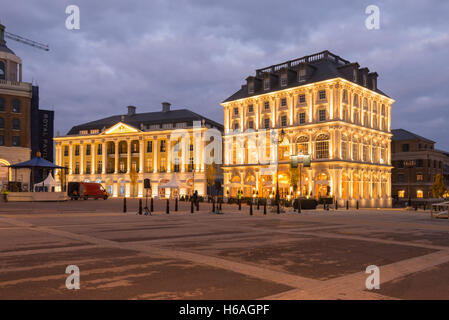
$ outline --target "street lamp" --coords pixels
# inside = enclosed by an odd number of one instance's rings
[[[277,210],[277,214],[281,213],[280,212],[280,207],[279,182],[278,176],[279,164],[279,143],[281,143],[282,142],[285,135],[285,132],[282,128],[278,138],[273,138],[272,142],[276,144],[277,148],[276,149],[277,153],[276,164],[276,198]]]

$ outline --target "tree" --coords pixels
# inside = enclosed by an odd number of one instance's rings
[[[437,174],[435,177],[435,181],[433,185],[432,186],[432,192],[434,197],[436,198],[440,198],[446,193],[447,189],[446,185],[444,183],[443,177],[441,174]]]

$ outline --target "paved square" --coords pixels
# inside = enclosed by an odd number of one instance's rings
[[[264,216],[262,207],[249,216],[249,207],[223,206],[224,215],[211,214],[211,204],[201,202],[199,210],[190,215],[190,204],[180,203],[178,212],[174,212],[174,203],[170,202],[171,214],[165,214],[165,201],[155,201],[156,212],[151,216],[137,216],[138,200],[127,200],[127,213],[122,213],[123,201],[118,199],[103,200],[73,201],[61,203],[0,203],[0,299],[416,299],[449,299],[449,221],[430,219],[428,212],[396,210],[310,210],[297,214],[290,211],[278,215],[270,211]],[[81,290],[68,290],[65,285],[66,277],[65,270],[68,265],[76,265],[80,268]],[[380,289],[371,291],[365,289],[366,269],[370,264],[380,267]]]

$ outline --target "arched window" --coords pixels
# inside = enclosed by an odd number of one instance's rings
[[[302,137],[298,137],[296,143],[296,154],[308,154],[309,138],[305,136],[300,136]]]
[[[346,136],[344,135],[342,135],[341,140],[341,158],[344,160],[348,159],[347,158],[348,149],[347,146],[348,145]]]
[[[355,93],[353,101],[354,106],[359,106],[358,97],[357,93],[356,95]]]
[[[376,101],[373,101],[372,111],[373,113],[377,113],[377,105]]]
[[[5,65],[3,61],[0,61],[0,78],[1,80],[5,80],[6,78],[6,76]]]
[[[364,110],[368,110],[368,102],[367,98],[364,98],[363,101],[363,108]]]
[[[0,100],[0,112],[6,111],[4,109],[4,101],[1,97]]]
[[[346,103],[348,102],[348,94],[346,89],[344,90],[343,91],[343,102]]]
[[[13,110],[11,110],[15,113],[20,113],[20,103],[18,99],[14,99],[16,100],[13,100]]]
[[[4,128],[4,120],[1,116],[0,119],[0,128]]]
[[[329,135],[325,134],[319,134],[316,139],[316,159],[328,159],[329,157]]]

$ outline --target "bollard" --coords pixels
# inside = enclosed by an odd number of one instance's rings
[[[268,214],[267,213],[266,206],[266,201],[265,199],[264,206],[264,215]]]
[[[169,199],[167,199],[166,204],[166,214],[169,214]]]
[[[356,209],[359,210],[359,202],[357,199],[356,205]]]
[[[257,210],[260,210],[260,198],[257,198]]]
[[[199,211],[199,200],[197,200],[196,205],[196,211]]]
[[[338,200],[336,200],[335,205],[335,210],[338,210]]]
[[[139,205],[138,214],[141,215],[142,215],[142,200],[143,199],[139,198]]]
[[[212,213],[216,212],[215,211],[215,199],[212,199]]]
[[[178,198],[176,198],[175,201],[175,212],[179,211],[178,210]]]
[[[241,199],[238,199],[238,210],[241,211]]]
[[[126,213],[127,211],[126,201],[126,197],[124,197],[123,206],[123,212]]]
[[[219,198],[219,209],[221,212],[222,208],[222,200],[223,199]]]
[[[346,204],[346,210],[349,210],[349,202],[347,199]]]
[[[193,199],[191,199],[190,203],[191,201],[191,214],[195,213],[194,212],[194,208]]]
[[[150,212],[154,212],[153,199],[154,198],[151,198],[150,205]]]
[[[249,213],[252,217],[253,213],[253,204],[251,200],[250,203],[250,211]]]
[[[301,201],[302,200],[298,199],[298,203],[297,207],[298,209],[298,213],[301,213]]]

